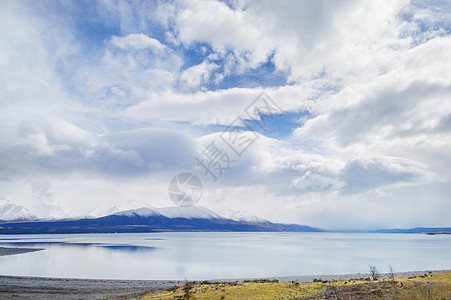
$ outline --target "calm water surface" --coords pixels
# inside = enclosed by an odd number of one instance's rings
[[[324,233],[147,233],[145,234],[84,234],[62,235],[0,235],[0,247],[21,247],[44,248],[44,251],[0,257],[0,275],[9,275],[82,278],[125,279],[214,279],[260,277],[354,273],[367,273],[368,265],[373,264],[382,272],[386,272],[390,264],[395,271],[451,269],[451,235],[396,234]]]

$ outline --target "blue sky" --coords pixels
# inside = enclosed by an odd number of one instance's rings
[[[274,221],[299,223],[336,229],[427,226],[449,226],[450,164],[451,69],[450,4],[446,1],[341,1],[219,1],[3,1],[0,16],[0,135],[0,199],[24,206],[39,215],[84,215],[110,207],[171,206],[166,188],[172,177],[181,172],[195,172],[206,186],[200,204],[217,211],[232,209],[247,211]],[[271,115],[263,114],[267,127],[251,126],[245,138],[256,138],[241,156],[230,155],[234,163],[213,183],[196,165],[195,157],[213,141],[224,151],[231,151],[221,138],[222,131],[239,118],[253,125],[245,110],[263,92],[277,105],[278,113]]]

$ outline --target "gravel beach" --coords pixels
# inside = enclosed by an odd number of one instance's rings
[[[43,250],[45,249],[29,248],[10,248],[0,247],[0,256],[13,255],[26,253],[30,252],[34,252]]]
[[[185,284],[185,281],[151,280],[104,280],[49,278],[32,277],[0,276],[0,298],[3,299],[103,299],[133,299],[143,292],[162,290]],[[319,280],[345,280],[369,277],[369,274],[358,274],[325,275],[303,276],[292,276],[264,278],[272,280],[276,279],[280,281],[312,282],[314,279]],[[398,272],[393,274],[397,277],[420,275],[429,272],[434,273],[443,271],[416,271],[412,272]],[[211,282],[222,282],[243,281],[249,279],[227,279],[223,280],[211,280]],[[388,274],[380,274],[381,279],[390,275]],[[251,278],[254,279],[263,279],[261,278]]]
[[[159,281],[143,280],[108,280],[76,279],[52,278],[31,277],[0,276],[0,298],[3,299],[97,299],[133,299],[137,295],[144,292],[166,289],[176,286],[183,285],[185,281],[171,281],[163,280]]]

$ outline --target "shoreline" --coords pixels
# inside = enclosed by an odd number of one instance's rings
[[[14,247],[16,248],[6,247],[0,247],[0,256],[14,255],[27,253],[31,252],[35,252],[44,250],[44,248],[20,248]]]
[[[333,274],[311,275],[286,276],[263,277],[232,279],[210,280],[205,280],[208,282],[233,282],[237,281],[240,282],[248,280],[276,280],[280,282],[290,282],[309,283],[316,282],[313,280],[324,281],[328,281],[330,282],[342,280],[364,280],[371,277],[369,273],[349,273],[345,274]],[[446,269],[442,270],[425,270],[415,271],[393,272],[394,277],[403,277],[416,276],[431,273],[436,273],[447,272],[451,271],[451,270]],[[391,274],[389,273],[378,273],[378,279],[386,279],[390,278]]]
[[[82,279],[39,277],[16,276],[0,275],[0,297],[3,299],[18,299],[16,297],[28,299],[50,299],[54,298],[65,299],[87,299],[118,298],[132,299],[142,294],[148,292],[155,292],[169,289],[185,285],[186,280],[123,280],[101,279]],[[310,283],[315,281],[324,281],[330,282],[342,280],[360,279],[369,277],[369,273],[355,273],[353,274],[308,275],[294,276],[264,277],[232,279],[210,280],[197,280],[189,282],[204,283],[220,283],[241,282],[257,280],[277,280],[281,282],[289,282]],[[446,272],[450,270],[422,270],[424,271],[394,272],[394,277],[404,277],[435,273]],[[382,279],[391,277],[389,273],[380,273],[378,278]]]

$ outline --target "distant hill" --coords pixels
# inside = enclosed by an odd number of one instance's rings
[[[451,227],[431,228],[417,227],[419,228],[403,229],[390,229],[378,230],[372,232],[383,233],[413,233],[434,234],[451,234]]]
[[[198,206],[192,206],[190,207],[177,207],[158,209],[147,207],[119,212],[99,218],[84,218],[76,220],[49,220],[19,221],[12,222],[4,221],[0,222],[0,234],[18,234],[71,233],[117,233],[156,232],[187,231],[225,231],[248,232],[318,232],[322,230],[304,225],[273,223],[263,219],[260,223],[253,218],[251,222],[228,219],[206,208]]]

